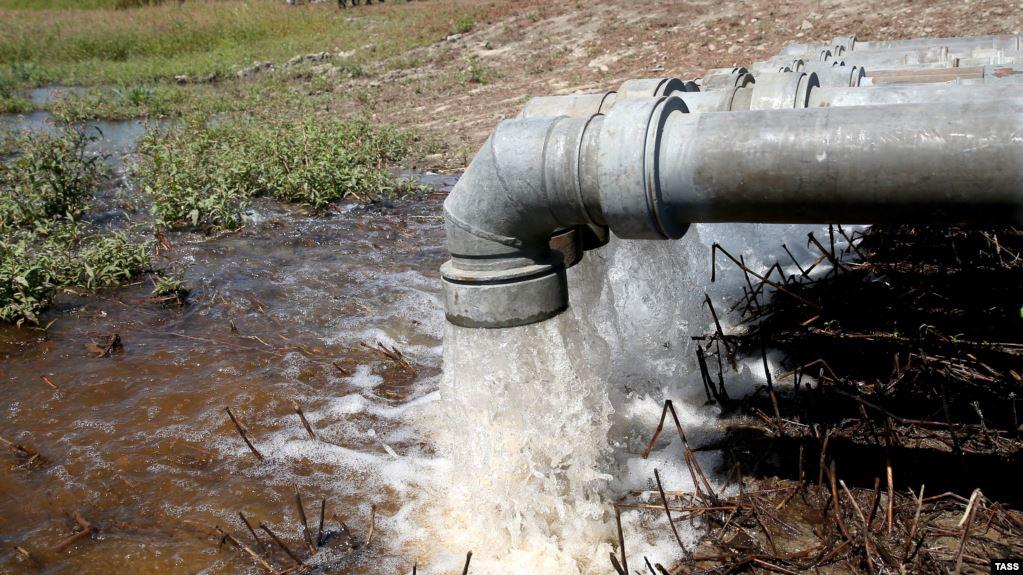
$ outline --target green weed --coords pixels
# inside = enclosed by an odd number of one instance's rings
[[[30,112],[34,110],[34,105],[30,100],[17,96],[0,96],[0,114],[22,114]]]
[[[387,127],[376,127],[362,120],[344,119],[306,119],[295,121],[238,123],[212,126],[203,121],[191,121],[178,128],[145,138],[140,148],[142,160],[135,172],[143,188],[152,198],[155,223],[160,227],[192,226],[213,229],[237,227],[241,221],[241,214],[249,199],[258,196],[267,196],[320,209],[330,203],[346,197],[365,200],[411,192],[415,187],[392,176],[386,168],[409,157],[422,145],[413,132]]]
[[[175,271],[169,273],[163,272],[156,275],[153,282],[154,286],[152,292],[153,297],[164,301],[171,301],[181,304],[185,302],[190,292],[189,288],[185,282],[180,272]]]
[[[463,81],[468,83],[485,84],[489,82],[496,76],[496,72],[492,69],[484,65],[476,55],[472,55],[466,59],[466,66],[462,72],[462,77]]]
[[[27,321],[31,323],[38,323],[38,312],[49,305],[54,291],[53,265],[48,253],[33,251],[25,240],[8,242],[6,238],[0,235],[0,321],[21,323]]]
[[[85,144],[93,138],[81,131],[69,129],[57,135],[19,136],[14,145],[18,152],[16,156],[0,165],[0,233],[27,227],[45,231],[48,223],[54,220],[76,220],[85,209],[89,198],[102,176],[102,165],[97,158],[86,156]]]
[[[178,115],[182,109],[196,105],[196,93],[175,86],[155,85],[138,85],[129,87],[95,88],[82,92],[68,94],[55,101],[50,108],[55,120],[68,123],[97,119],[120,120],[135,118],[157,118]]]
[[[29,10],[83,10],[106,9],[125,9],[160,4],[164,0],[0,0],[0,9]]]
[[[204,76],[213,73],[226,77],[255,60],[271,60],[279,63],[297,54],[322,50],[355,51],[354,60],[384,59],[427,44],[448,33],[451,23],[466,13],[465,6],[454,3],[389,3],[370,13],[353,15],[327,3],[293,7],[280,0],[189,0],[183,3],[171,2],[129,10],[113,10],[121,0],[82,0],[88,10],[28,10],[37,0],[0,0],[0,62],[16,62],[32,68],[30,77],[11,78],[18,87],[49,82],[73,85],[122,84],[129,85],[171,80],[175,75]],[[56,8],[71,8],[74,0],[38,0]],[[368,35],[388,39],[364,50]],[[485,8],[481,6],[468,13],[482,13]]]
[[[462,14],[457,20],[454,27],[454,33],[464,34],[470,32],[473,28],[475,24],[475,21],[472,15],[468,14]]]
[[[84,150],[89,138],[79,131],[69,129],[53,134],[37,134],[17,137],[15,152],[0,164],[0,321],[38,323],[38,314],[49,305],[56,291],[63,288],[78,287],[89,289],[117,285],[139,274],[149,266],[150,242],[137,242],[124,232],[90,232],[81,217],[90,210],[90,202],[103,177],[102,166],[97,158],[88,155]]]
[[[79,253],[77,281],[69,281],[68,283],[91,289],[115,286],[131,279],[147,269],[150,261],[150,242],[134,242],[126,232],[114,232],[87,239]]]

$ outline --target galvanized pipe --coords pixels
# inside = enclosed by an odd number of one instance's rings
[[[817,87],[809,93],[808,108],[823,107],[873,106],[880,105],[925,103],[965,103],[1018,98],[1023,98],[1023,91],[1014,85],[985,85],[978,86],[956,85],[911,85],[907,86],[847,87]]]
[[[681,98],[670,97],[620,100],[606,116],[514,119],[501,122],[444,203],[451,260],[442,267],[447,318],[455,324],[472,327],[506,327],[537,322],[559,313],[568,306],[567,281],[561,256],[550,249],[549,240],[554,230],[582,224],[605,225],[624,239],[665,239],[683,236],[690,222],[739,221],[809,223],[836,221],[893,222],[1022,222],[1023,210],[1023,101],[1008,101],[752,111],[723,114],[688,114]]]
[[[543,96],[531,98],[518,116],[522,118],[537,117],[551,117],[563,115],[575,117],[586,117],[594,114],[605,113],[613,106],[618,97],[618,92],[611,92],[584,94],[576,94],[557,96]]]
[[[862,78],[862,69],[837,66],[831,67],[821,64],[824,78],[832,69],[837,72],[831,84],[821,84],[821,74],[778,73],[761,75],[759,83],[722,90],[703,92],[676,91],[663,94],[679,98],[683,101],[687,112],[697,113],[814,107],[836,107],[917,103],[948,103],[1023,98],[1023,94],[1014,83],[1008,82],[977,86],[937,84],[891,85],[856,87]],[[648,92],[631,91],[632,98],[621,98],[622,92],[614,92],[533,98],[523,110],[519,117],[553,117],[557,116],[586,117],[600,113],[607,114],[618,101],[647,97]],[[641,81],[650,87],[665,79]],[[1009,76],[1014,79],[1023,79],[1023,74]],[[681,81],[670,84],[682,86]]]
[[[1023,48],[1020,35],[1000,35],[969,37],[931,38],[924,38],[897,40],[865,41],[856,40],[855,36],[837,37],[827,44],[821,43],[817,44],[795,43],[785,46],[780,53],[781,55],[796,56],[827,48],[831,49],[840,46],[845,55],[858,51],[897,50],[906,50],[938,46],[945,46],[957,49],[1004,49],[1015,50]]]
[[[805,73],[812,73],[817,75],[819,85],[823,87],[852,87],[859,86],[862,82],[866,75],[865,69],[860,66],[850,66],[843,63],[834,63],[819,62],[807,64],[804,68]]]
[[[659,151],[660,195],[670,217],[683,222],[757,222],[800,223],[850,221],[881,223],[912,222],[1023,222],[1023,145],[1018,136],[1023,128],[1023,101],[975,101],[966,103],[877,106],[721,114],[679,115],[666,124]]]
[[[700,91],[704,92],[718,90],[725,90],[746,85],[753,82],[753,78],[745,67],[735,67],[731,68],[721,68],[708,70],[701,79]]]
[[[968,37],[924,38],[895,40],[855,41],[851,51],[861,51],[895,49],[908,49],[935,46],[944,46],[961,48],[1021,49],[1020,35],[1015,34],[995,35]]]

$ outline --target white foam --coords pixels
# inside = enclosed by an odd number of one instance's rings
[[[693,489],[677,434],[669,424],[648,460],[641,457],[659,418],[664,400],[671,398],[690,442],[697,449],[719,437],[715,407],[706,406],[691,335],[714,330],[703,296],[709,294],[726,329],[733,329],[725,311],[742,294],[743,274],[719,256],[717,282],[710,284],[710,243],[716,241],[760,273],[777,259],[787,258],[780,246],[784,241],[801,262],[817,257],[804,248],[807,228],[791,226],[698,226],[680,241],[668,242],[612,241],[569,270],[571,306],[566,313],[540,324],[504,330],[463,329],[445,323],[432,279],[413,272],[357,276],[365,288],[395,294],[373,310],[374,320],[338,318],[334,343],[375,342],[396,346],[420,366],[436,366],[442,363],[435,339],[443,332],[443,375],[418,377],[409,400],[398,404],[373,395],[381,380],[368,365],[359,365],[351,377],[330,376],[351,392],[336,398],[311,398],[302,405],[320,436],[337,444],[309,440],[293,420],[276,421],[277,430],[258,434],[253,439],[268,460],[255,463],[239,438],[203,438],[226,455],[230,466],[275,485],[294,482],[286,467],[297,460],[314,464],[302,480],[369,503],[399,503],[396,513],[377,516],[387,551],[373,555],[379,571],[406,572],[415,558],[422,572],[458,572],[469,550],[474,550],[473,573],[580,575],[609,572],[608,555],[618,547],[612,504],[630,490],[653,490],[653,470],[657,469],[667,490]],[[681,553],[662,514],[629,509],[621,514],[631,568],[643,567],[643,556],[667,566]],[[733,397],[764,382],[760,354],[740,361],[740,373],[727,376]],[[718,490],[720,453],[699,451],[697,458]],[[285,378],[298,379],[305,358],[298,354],[286,358]],[[690,546],[697,534],[686,524],[678,523],[681,538]],[[417,320],[415,330],[393,326],[395,317],[405,324]],[[218,411],[209,413],[210,427],[224,416]],[[368,509],[358,509],[352,516],[367,517]],[[778,358],[768,357],[775,373]],[[244,391],[235,401],[244,404]]]
[[[568,312],[541,324],[502,330],[476,330],[448,326],[445,335],[441,401],[414,415],[448,465],[436,467],[451,474],[430,482],[421,498],[431,503],[412,515],[419,525],[436,536],[420,543],[439,569],[455,569],[463,559],[459,551],[476,548],[473,563],[481,572],[571,574],[608,573],[608,554],[616,541],[611,504],[629,490],[652,490],[653,470],[657,469],[667,490],[693,490],[693,480],[682,458],[682,444],[670,425],[648,460],[640,457],[657,423],[664,399],[672,399],[691,446],[700,447],[720,436],[715,409],[704,405],[705,395],[694,357],[696,347],[690,336],[715,329],[703,294],[711,299],[726,329],[732,329],[726,310],[742,294],[743,274],[719,254],[717,281],[710,285],[710,245],[716,241],[760,273],[786,256],[780,245],[785,242],[802,265],[816,257],[806,245],[806,226],[751,226],[699,225],[684,238],[673,242],[612,241],[569,271],[571,307]],[[662,515],[629,510],[622,515],[631,565],[642,565],[644,555],[667,565],[681,553]],[[741,361],[738,388],[748,391],[765,380],[760,355]],[[718,490],[720,453],[699,451],[696,457]],[[696,536],[687,525],[679,524],[680,536],[690,545]],[[772,373],[777,369],[777,357],[769,356]],[[437,537],[444,542],[443,548],[430,546]]]

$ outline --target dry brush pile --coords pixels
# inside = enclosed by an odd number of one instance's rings
[[[747,277],[745,296],[732,308],[743,316],[742,329],[729,334],[720,327],[719,314],[707,300],[716,331],[694,337],[700,342],[697,358],[709,402],[721,405],[728,428],[725,440],[708,448],[724,451],[727,487],[715,493],[687,445],[684,457],[698,489],[690,494],[658,490],[634,494],[618,507],[640,506],[669,516],[673,523],[690,522],[702,536],[694,549],[682,544],[684,560],[670,569],[648,562],[640,568],[655,573],[988,573],[989,560],[1019,556],[1023,550],[1023,516],[1018,481],[1023,464],[1018,399],[1023,392],[1023,314],[1020,287],[1023,283],[1023,230],[1016,227],[877,226],[851,233],[836,225],[826,237],[809,236],[807,245],[820,254],[810,267],[792,260],[778,263],[761,275],[718,245],[714,257]],[[736,356],[762,356],[768,381],[742,400],[728,396],[728,377]],[[770,368],[768,348],[785,354],[781,368]]]

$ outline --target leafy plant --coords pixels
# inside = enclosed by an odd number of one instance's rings
[[[495,76],[495,71],[485,66],[475,54],[466,59],[467,64],[462,73],[463,80],[469,83],[486,84]]]
[[[173,301],[181,304],[185,302],[190,292],[190,290],[179,272],[173,272],[169,273],[161,273],[156,275],[154,281],[154,287],[152,291],[153,296],[164,301]]]
[[[454,27],[454,33],[464,34],[470,32],[474,28],[475,22],[473,16],[468,14],[462,14],[457,20]]]
[[[82,213],[92,192],[102,175],[102,165],[97,158],[86,156],[86,144],[94,138],[79,130],[67,129],[55,135],[42,134],[18,137],[15,146],[19,153],[12,159],[0,165],[0,232],[27,226],[45,229],[47,221],[58,219],[74,220]]]
[[[19,324],[23,322],[38,323],[38,313],[50,304],[54,291],[53,264],[47,253],[32,253],[25,241],[9,243],[4,239],[0,239],[0,320]]]
[[[98,236],[88,240],[78,256],[80,272],[77,283],[83,287],[91,289],[118,285],[140,274],[148,268],[150,261],[150,242],[137,243],[132,241],[125,232],[114,232],[107,235]]]
[[[247,124],[211,125],[203,121],[192,121],[172,131],[145,137],[141,147],[142,162],[137,166],[137,176],[144,189],[153,199],[152,212],[159,227],[193,226],[211,229],[234,228],[240,224],[242,211],[252,197],[267,196],[320,209],[332,202],[348,197],[365,200],[411,192],[416,187],[393,176],[385,167],[407,158],[420,145],[414,132],[387,127],[375,127],[364,120],[305,120],[272,123],[255,121]]]
[[[80,218],[90,209],[90,201],[102,178],[102,169],[98,159],[86,153],[88,138],[80,131],[66,130],[55,134],[37,134],[17,137],[17,153],[0,164],[0,321],[39,323],[39,312],[48,307],[58,289],[74,287],[93,288],[116,285],[142,273],[149,265],[149,243],[133,241],[125,232],[88,234],[88,228]]]

